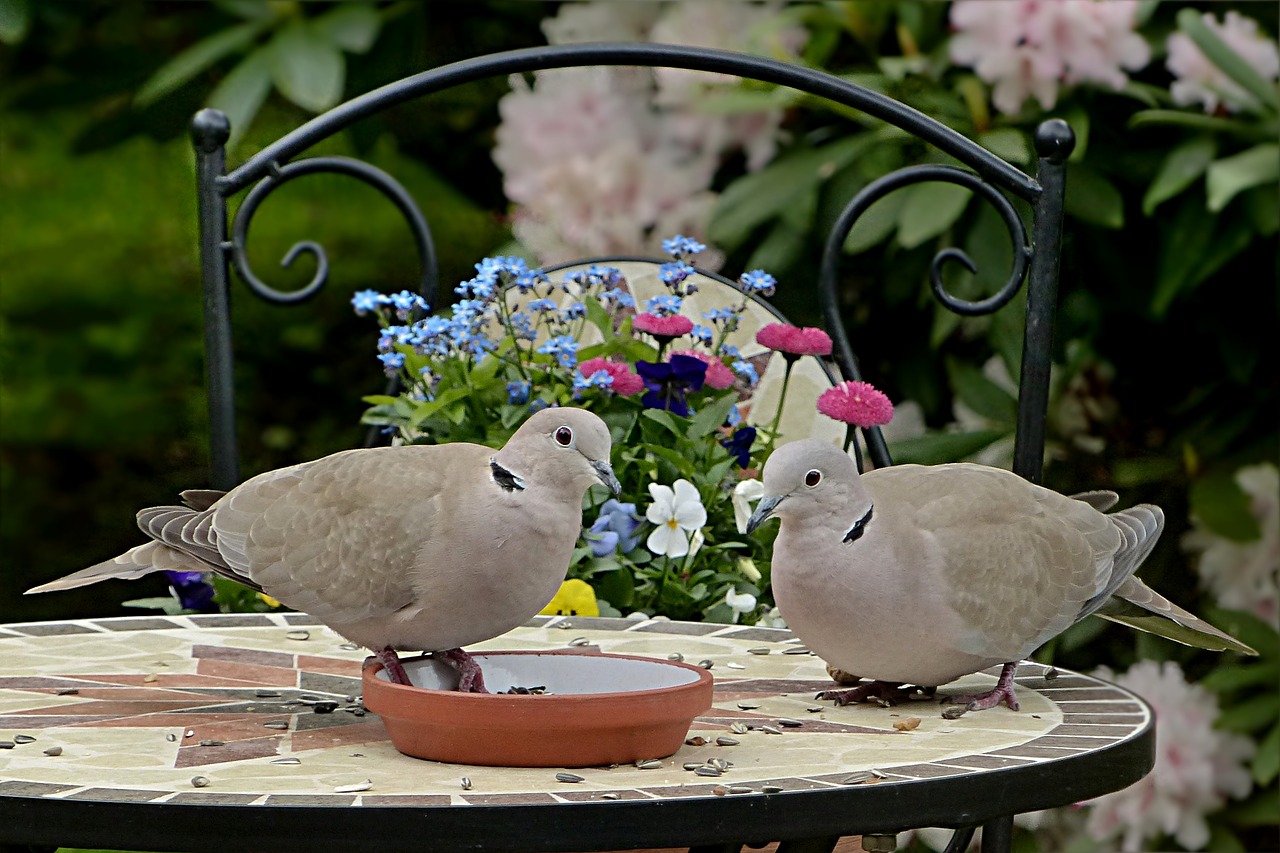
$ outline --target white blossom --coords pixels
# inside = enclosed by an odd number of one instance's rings
[[[672,487],[652,482],[648,487],[653,500],[646,512],[646,518],[655,525],[645,544],[653,553],[672,558],[679,558],[690,554],[695,536],[707,522],[707,515],[696,488],[687,479],[677,479]]]
[[[757,607],[757,599],[755,595],[748,593],[738,593],[731,588],[726,591],[725,602],[733,612],[732,622],[736,623],[741,615],[752,612]]]
[[[1252,757],[1256,747],[1248,738],[1212,728],[1219,713],[1216,697],[1200,686],[1187,683],[1179,666],[1173,662],[1140,661],[1119,677],[1104,667],[1097,674],[1137,693],[1151,704],[1156,714],[1156,759],[1153,771],[1136,784],[1089,802],[1091,808],[1086,825],[1089,834],[1099,841],[1119,839],[1122,851],[1138,851],[1147,840],[1168,834],[1188,850],[1202,850],[1210,835],[1205,816],[1223,807],[1229,796],[1240,800],[1250,792],[1253,778],[1243,764]]]
[[[764,487],[760,480],[752,478],[739,481],[734,487],[731,498],[731,503],[734,511],[736,528],[739,533],[745,535],[747,531],[747,524],[753,511],[752,504],[762,498],[764,494]]]
[[[1177,79],[1170,85],[1170,93],[1175,103],[1183,106],[1200,103],[1206,112],[1213,113],[1221,106],[1232,112],[1254,103],[1254,99],[1218,67],[1208,59],[1188,35],[1179,31],[1171,34],[1167,42],[1167,68]],[[1228,10],[1222,23],[1209,12],[1201,15],[1205,25],[1216,34],[1240,57],[1268,81],[1275,80],[1280,74],[1280,52],[1274,39],[1258,31],[1257,21]]]

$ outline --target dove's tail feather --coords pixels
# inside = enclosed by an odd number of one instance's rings
[[[1172,603],[1137,579],[1131,577],[1117,589],[1116,594],[1096,611],[1096,615],[1150,633],[1156,634],[1186,645],[1214,651],[1231,651],[1245,655],[1257,655],[1256,651],[1205,621]]]
[[[31,594],[71,589],[92,584],[106,579],[135,579],[161,570],[190,571],[205,571],[208,567],[159,542],[153,541],[133,548],[119,556],[39,586],[27,590],[25,594]]]
[[[1115,492],[1107,490],[1094,490],[1071,495],[1072,498],[1088,504],[1100,512],[1105,512],[1112,508],[1119,500],[1119,495]]]
[[[197,511],[202,511],[207,509],[224,496],[226,492],[221,490],[205,489],[190,489],[180,492],[180,497],[185,505]]]
[[[1162,533],[1164,525],[1164,515],[1160,507],[1149,504],[1141,504],[1106,516],[1121,534],[1121,545],[1112,556],[1112,571],[1103,588],[1085,603],[1077,619],[1098,611],[1128,582],[1141,564],[1149,555]],[[1113,494],[1108,492],[1091,492],[1072,497],[1088,502],[1096,508],[1106,503],[1105,496]],[[1097,501],[1088,499],[1083,495],[1096,496]]]

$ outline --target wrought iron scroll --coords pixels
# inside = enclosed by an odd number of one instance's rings
[[[237,211],[232,224],[232,238],[226,245],[238,274],[254,293],[265,300],[280,304],[294,304],[312,298],[328,280],[329,261],[323,247],[314,241],[299,241],[292,246],[281,261],[281,266],[287,268],[304,252],[316,257],[317,267],[310,281],[298,290],[281,291],[260,280],[252,270],[247,258],[247,240],[249,227],[258,208],[268,195],[289,181],[304,175],[325,172],[349,175],[375,188],[391,201],[403,215],[412,233],[423,268],[418,290],[430,304],[434,304],[438,277],[438,266],[429,227],[411,195],[390,175],[362,161],[341,157],[314,157],[275,167],[270,175],[259,181],[247,195]]]
[[[943,279],[943,267],[949,262],[958,262],[972,273],[977,273],[977,266],[963,250],[953,247],[944,248],[935,255],[930,266],[930,280],[934,296],[949,310],[964,316],[988,315],[1006,305],[1016,294],[1027,276],[1032,250],[1022,219],[1006,195],[973,172],[947,165],[922,165],[903,168],[875,180],[862,189],[843,210],[830,231],[824,250],[819,281],[825,322],[833,337],[835,357],[847,379],[861,379],[854,355],[840,315],[836,279],[839,257],[844,241],[860,217],[876,202],[890,193],[907,186],[930,181],[948,182],[970,190],[993,206],[1002,218],[1011,238],[1013,250],[1013,265],[1005,282],[994,294],[977,301],[961,299],[947,291]],[[864,430],[869,452],[877,468],[892,464],[880,427]]]

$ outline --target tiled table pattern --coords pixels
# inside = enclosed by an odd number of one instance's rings
[[[708,624],[546,617],[474,649],[548,649],[583,638],[606,652],[663,658],[678,651],[690,662],[711,659],[716,683],[713,709],[695,721],[689,735],[705,735],[710,744],[684,747],[654,770],[625,766],[579,769],[580,783],[556,782],[555,770],[444,765],[396,753],[377,717],[358,706],[360,665],[367,654],[303,614],[146,617],[0,626],[0,741],[15,744],[0,751],[0,795],[114,801],[267,805],[467,805],[718,796],[767,796],[761,789],[799,790],[862,784],[891,785],[1041,762],[1119,743],[1140,733],[1150,720],[1146,706],[1121,688],[1072,672],[1046,681],[1044,666],[1025,663],[1018,676],[1021,712],[999,708],[946,721],[934,701],[918,701],[890,709],[868,704],[841,708],[813,701],[814,692],[831,686],[821,660],[800,650],[788,631]],[[708,779],[685,770],[682,764],[712,757],[734,762],[722,778]],[[713,745],[737,721],[752,727],[734,747]],[[966,677],[955,688],[965,690],[994,685],[995,671]],[[897,731],[892,724],[914,715],[922,721],[913,731]],[[343,793],[334,789],[367,781],[368,790]],[[799,727],[777,727],[779,717],[801,722]]]

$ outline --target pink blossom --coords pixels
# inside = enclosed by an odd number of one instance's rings
[[[581,363],[576,370],[585,377],[589,377],[602,370],[614,379],[609,389],[618,395],[629,396],[639,393],[644,390],[644,381],[640,376],[631,370],[629,366],[623,363],[610,361],[597,357]]]
[[[694,323],[688,318],[682,315],[658,316],[648,312],[637,314],[633,321],[633,329],[653,335],[654,337],[670,339],[689,334],[693,329]]]
[[[817,403],[818,412],[841,422],[864,428],[888,424],[893,416],[893,407],[887,396],[870,384],[862,381],[846,381],[820,394]]]
[[[1252,790],[1252,776],[1243,765],[1257,748],[1248,738],[1214,729],[1219,710],[1215,696],[1202,687],[1187,683],[1177,663],[1143,660],[1118,677],[1104,667],[1097,674],[1139,694],[1153,706],[1156,718],[1156,756],[1154,770],[1140,781],[1120,791],[1092,800],[1086,827],[1090,835],[1099,840],[1119,838],[1122,851],[1142,850],[1146,840],[1169,834],[1185,849],[1202,851],[1210,835],[1204,816],[1221,808],[1229,796],[1240,800]]]
[[[686,356],[698,359],[707,365],[705,384],[713,389],[722,390],[732,387],[736,378],[732,370],[724,364],[721,359],[703,352],[692,350],[686,350],[672,354]]]
[[[762,327],[757,333],[756,340],[761,345],[782,353],[792,355],[807,355],[822,356],[829,355],[832,350],[832,340],[823,330],[812,327],[798,327],[783,323],[772,323]]]
[[[993,104],[1004,113],[1018,113],[1027,97],[1033,96],[1047,110],[1057,101],[1059,84],[1094,82],[1119,90],[1129,79],[1122,69],[1138,70],[1150,59],[1150,48],[1135,30],[1138,2],[1128,0],[955,0],[950,9],[950,20],[956,31],[948,47],[954,63],[973,67],[980,78],[993,84]]]
[[[1167,68],[1177,79],[1170,85],[1170,93],[1175,103],[1185,106],[1199,102],[1209,114],[1221,107],[1231,111],[1253,104],[1254,99],[1206,57],[1190,37],[1180,31],[1170,35],[1167,42]],[[1203,22],[1267,81],[1275,80],[1280,74],[1280,52],[1274,39],[1259,32],[1257,21],[1228,10],[1221,24],[1210,12],[1202,15]]]

